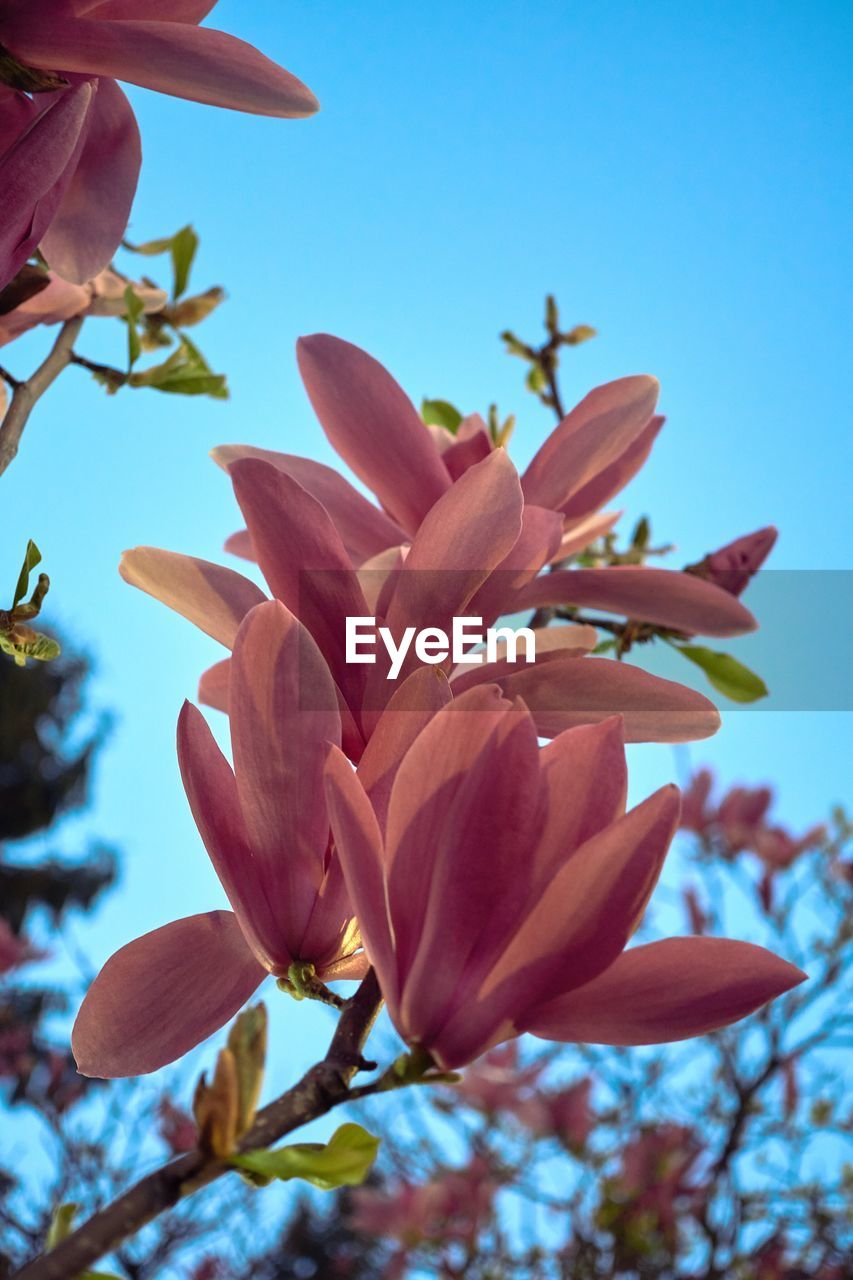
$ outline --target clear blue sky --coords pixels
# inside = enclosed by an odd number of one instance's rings
[[[4,485],[0,561],[11,586],[26,536],[38,539],[54,584],[49,606],[68,634],[97,660],[92,700],[117,715],[116,729],[101,759],[93,808],[69,827],[69,840],[97,832],[125,851],[123,883],[79,934],[96,962],[140,931],[222,901],[181,792],[174,752],[175,716],[218,648],[186,623],[121,582],[115,569],[122,549],[144,542],[217,558],[223,538],[240,524],[224,477],[205,456],[215,443],[249,441],[332,460],[297,378],[292,346],[298,334],[324,329],[360,343],[386,363],[414,398],[440,394],[473,411],[494,400],[520,417],[513,453],[523,464],[551,426],[548,416],[521,388],[521,365],[503,355],[496,335],[505,325],[535,335],[546,290],[557,292],[567,320],[594,323],[602,336],[574,354],[565,384],[569,399],[614,376],[648,370],[660,376],[668,424],[645,471],[627,493],[628,516],[651,512],[657,535],[677,541],[684,561],[771,520],[781,526],[777,568],[851,568],[849,387],[846,369],[850,284],[850,116],[846,97],[853,9],[840,3],[604,1],[594,5],[491,3],[221,0],[215,23],[253,42],[305,79],[320,97],[324,111],[309,123],[260,120],[131,90],[144,136],[145,164],[131,234],[141,240],[193,222],[203,238],[195,284],[223,283],[231,298],[200,335],[212,363],[228,372],[233,393],[228,405],[134,392],[108,401],[81,371],[71,370],[38,409]],[[693,760],[713,762],[726,780],[779,780],[782,816],[804,827],[843,797],[849,778],[850,717],[827,714],[732,713],[716,741],[693,748]],[[674,774],[672,750],[654,746],[632,752],[637,797]],[[793,592],[787,621],[804,661],[820,662],[820,627]],[[120,326],[92,321],[80,349],[120,360]],[[34,359],[43,335],[3,354],[19,374]]]

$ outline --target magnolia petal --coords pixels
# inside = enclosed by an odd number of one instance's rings
[[[336,747],[330,747],[326,769],[325,790],[333,836],[366,954],[377,972],[381,988],[390,1006],[395,1000],[397,987],[393,937],[387,909],[381,832],[371,804],[349,761]]]
[[[144,19],[160,21],[199,24],[215,6],[218,0],[75,0],[74,10],[79,17],[86,15],[97,20],[123,20]]]
[[[66,91],[43,95],[44,104],[0,157],[0,189],[3,193],[3,217],[0,223],[0,288],[5,287],[36,248],[47,230],[72,179],[86,139],[94,90],[91,83],[86,82]]]
[[[512,551],[521,534],[523,503],[517,473],[506,452],[500,448],[468,470],[432,508],[415,537],[396,584],[388,610],[388,625],[394,635],[400,635],[406,626],[437,627],[450,634],[453,618],[464,614],[476,592]]]
[[[401,760],[420,733],[437,713],[450,702],[452,696],[449,684],[443,673],[438,668],[422,667],[410,675],[397,689],[377,722],[359,763],[358,776],[372,804],[381,828],[385,825],[392,787]]]
[[[619,1045],[657,1044],[691,1038],[732,1024],[806,979],[800,970],[765,949],[747,942],[701,937],[667,939],[628,950],[592,982],[536,1006],[520,1020],[519,1029],[550,1040]]]
[[[541,663],[573,657],[581,657],[593,650],[598,642],[598,632],[591,626],[563,623],[544,629],[537,629],[535,644],[535,663]],[[494,682],[518,669],[518,662],[509,662],[509,648],[507,640],[502,638],[495,645],[496,658],[494,662],[486,662],[483,649],[472,651],[465,660],[454,667],[450,676],[453,693],[457,695],[476,684]],[[517,644],[516,649],[519,663],[523,659],[524,646]]]
[[[484,618],[487,624],[506,611],[506,604],[516,590],[532,579],[551,558],[560,544],[562,536],[562,519],[559,514],[527,503],[523,506],[521,530],[516,542],[476,594],[468,607],[471,615]]]
[[[720,728],[720,715],[713,703],[703,695],[677,683],[650,674],[637,667],[605,658],[584,657],[580,660],[537,661],[534,665],[517,667],[507,674],[493,674],[494,679],[507,698],[521,697],[528,707],[541,737],[553,738],[567,729],[586,724],[595,724],[615,714],[624,717],[625,742],[678,742],[698,740],[711,736]],[[474,675],[465,675],[463,687],[471,685]],[[462,682],[453,680],[454,691]]]
[[[302,82],[243,41],[219,31],[178,22],[123,20],[119,22],[64,18],[54,11],[47,22],[35,7],[4,20],[4,44],[24,63],[81,74],[114,78],[181,98],[261,115],[298,118],[313,114],[319,108],[316,98]]]
[[[569,855],[604,828],[624,815],[627,793],[627,770],[624,747],[623,718],[615,716],[593,725],[580,726],[561,733],[542,749],[540,758],[547,800],[547,818],[535,852],[539,888],[550,880]]]
[[[468,809],[476,813],[475,798],[484,783],[481,761],[495,759],[497,730],[513,709],[494,686],[481,686],[453,700],[429,721],[399,765],[388,808],[386,846],[390,911],[397,935],[396,943],[400,975],[407,973],[421,942],[437,859],[453,858],[453,848],[464,867],[469,853],[463,826],[457,832],[453,824],[465,822]],[[496,791],[493,774],[490,785]]]
[[[198,690],[198,699],[201,704],[223,712],[228,713],[230,672],[230,659],[225,659],[215,664],[202,674],[199,681]]]
[[[563,510],[575,494],[618,460],[644,430],[653,414],[659,391],[658,381],[647,374],[619,379],[594,389],[564,418],[535,455],[522,478],[525,500],[556,511]]]
[[[485,424],[476,414],[462,422],[456,436],[442,454],[442,460],[452,480],[458,480],[468,468],[487,457],[494,447]]]
[[[236,496],[248,526],[261,569],[274,595],[298,617],[312,634],[355,715],[360,710],[365,679],[364,668],[346,663],[346,617],[367,616],[368,610],[349,557],[325,508],[292,478],[269,463],[255,458],[242,458],[233,463],[229,470]]]
[[[197,708],[185,702],[179,717],[177,738],[178,758],[183,784],[197,828],[219,879],[250,946],[264,967],[273,972],[286,973],[292,958],[283,936],[279,918],[280,899],[267,882],[266,869],[255,857],[250,845],[232,769],[217,745],[206,721]]]
[[[295,940],[310,917],[323,874],[330,827],[321,791],[328,743],[341,744],[341,726],[335,687],[321,654],[310,634],[279,601],[268,601],[249,612],[236,637],[230,671],[229,708],[233,761],[240,806],[254,861],[266,871],[266,883],[282,904],[279,911],[287,937]]]
[[[119,246],[128,223],[138,180],[142,156],[138,126],[129,102],[117,84],[109,79],[101,79],[97,84],[89,119],[86,141],[74,173],[40,246],[51,268],[73,283],[82,284],[96,276],[108,265]]]
[[[388,548],[396,546],[405,540],[405,533],[388,515],[370,502],[341,475],[331,467],[302,457],[249,446],[232,445],[218,447],[212,451],[213,459],[227,470],[232,463],[243,457],[260,458],[287,474],[323,505],[331,518],[354,564],[358,565]]]
[[[315,412],[333,447],[355,473],[373,491],[391,517],[411,535],[437,500],[452,484],[437,449],[414,406],[390,374],[380,364],[360,348],[327,334],[317,334],[300,339],[296,349],[300,372]]]
[[[550,564],[558,564],[566,558],[583,550],[595,541],[613,530],[624,512],[614,510],[613,512],[597,513],[577,523],[573,523],[564,530],[559,547],[551,558]]]
[[[615,961],[638,924],[657,881],[678,822],[680,799],[677,787],[670,785],[661,789],[624,816],[597,833],[568,858],[547,883],[537,904],[527,913],[520,928],[504,950],[482,990],[482,1001],[491,995],[503,1014],[514,1019],[523,1009],[590,981]]]
[[[572,498],[562,508],[567,521],[575,522],[588,519],[623,489],[644,464],[665,421],[663,416],[654,416],[643,430],[615,461],[598,474],[581,489],[575,492]]]
[[[162,602],[195,624],[208,635],[228,648],[232,648],[240,623],[249,611],[267,598],[255,584],[242,575],[222,566],[190,556],[149,547],[138,547],[124,553],[118,569],[124,580]]]
[[[222,1027],[247,1001],[267,975],[246,945],[235,916],[228,911],[215,911],[181,919],[148,933],[120,949],[107,962],[91,986],[76,1019],[72,1033],[72,1049],[80,1074],[91,1077],[116,1078],[146,1074],[174,1061]]]
[[[755,618],[736,598],[721,588],[695,575],[673,570],[651,568],[644,566],[615,566],[599,569],[560,570],[538,577],[519,590],[512,600],[512,610],[567,604],[598,609],[680,632],[725,637],[747,633],[758,628]]]
[[[480,1040],[493,1031],[471,1006],[485,975],[491,970],[522,918],[535,865],[533,856],[544,815],[537,740],[533,723],[523,703],[510,704],[471,767],[456,784],[437,793],[414,822],[428,835],[430,850],[424,901],[416,905],[423,922],[413,939],[404,939],[399,905],[409,890],[402,879],[412,872],[411,860],[398,849],[389,877],[389,898],[397,939],[397,951],[402,990],[401,1017],[406,1039],[428,1047],[441,1028],[457,1011],[471,1014],[471,1030]],[[448,734],[453,731],[453,717],[447,715]],[[495,1024],[504,1021],[501,1010]]]
[[[242,529],[229,536],[224,543],[224,550],[229,553],[256,564],[257,558],[248,529]]]

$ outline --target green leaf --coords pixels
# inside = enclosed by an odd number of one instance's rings
[[[152,240],[136,246],[125,241],[124,247],[131,252],[145,256],[156,256],[167,252],[171,254],[173,269],[173,300],[178,300],[188,287],[192,265],[199,245],[199,238],[191,225],[187,225],[172,236]]]
[[[128,328],[128,371],[132,370],[142,351],[142,343],[138,328],[138,323],[144,311],[144,303],[137,295],[132,286],[128,285],[124,292],[124,298],[126,310],[125,318]]]
[[[296,1144],[273,1150],[259,1150],[231,1157],[231,1162],[253,1174],[269,1179],[288,1180],[296,1178],[302,1179],[324,1190],[330,1190],[344,1185],[355,1186],[363,1182],[376,1157],[380,1140],[355,1123],[341,1125],[327,1144]]]
[[[174,277],[173,282],[173,300],[180,298],[188,287],[192,265],[199,245],[199,238],[191,225],[187,225],[175,234],[172,241],[171,250]]]
[[[40,661],[52,661],[61,655],[61,647],[57,641],[41,633],[32,632],[27,628],[28,635],[22,638],[20,626],[9,632],[0,631],[0,650],[13,658],[17,666],[25,666],[28,658]]]
[[[711,685],[720,692],[734,701],[742,703],[751,703],[768,695],[768,690],[763,680],[743,664],[729,654],[714,651],[701,646],[674,644],[672,647],[704,671]]]
[[[145,256],[156,256],[171,250],[175,238],[171,236],[151,240],[139,245],[134,245],[128,242],[124,242],[124,248],[131,252]]]
[[[71,1234],[73,1221],[79,1206],[75,1203],[65,1203],[57,1207],[52,1217],[46,1240],[45,1247],[48,1252],[54,1248]]]
[[[421,408],[421,415],[425,425],[437,425],[445,428],[455,435],[464,417],[451,403],[444,400],[423,398]]]
[[[167,393],[191,395],[207,395],[219,399],[227,399],[229,394],[225,375],[212,373],[199,349],[182,333],[180,347],[164,362],[144,371],[132,374],[128,382],[135,387],[148,387]]]
[[[29,576],[32,571],[42,560],[41,554],[36,544],[30,538],[28,542],[22,567],[15,591],[12,607],[13,611],[20,601],[27,596],[29,584]]]
[[[605,639],[597,644],[592,651],[592,656],[600,656],[617,649],[617,643],[616,639]]]

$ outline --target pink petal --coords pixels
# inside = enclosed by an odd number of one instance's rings
[[[267,867],[257,861],[249,842],[233,772],[218,746],[203,716],[190,703],[185,703],[178,721],[178,760],[184,787],[195,822],[209,856],[250,947],[264,967],[279,974],[285,973],[293,958],[284,935],[282,913],[286,908],[270,879]]]
[[[204,632],[230,649],[240,624],[249,610],[266,599],[258,587],[248,579],[230,569],[193,557],[149,547],[137,547],[123,554],[119,568],[120,575],[128,582],[149,594],[194,623]]]
[[[512,601],[513,611],[550,605],[570,604],[575,606],[598,609],[680,632],[725,637],[738,635],[755,630],[757,626],[755,618],[737,599],[717,586],[694,575],[677,571],[639,566],[616,566],[600,569],[560,570],[537,578],[519,591]]]
[[[571,852],[624,815],[627,792],[627,771],[624,748],[624,731],[621,717],[615,716],[596,724],[577,727],[562,733],[541,750],[540,762],[544,778],[547,808],[546,822],[536,848],[536,865],[540,886],[550,880]]]
[[[560,545],[549,562],[556,565],[569,556],[583,550],[596,540],[602,537],[613,529],[623,514],[620,510],[593,515],[576,524],[572,523],[563,533]]]
[[[282,117],[303,117],[315,113],[319,103],[303,83],[245,42],[219,31],[181,23],[150,21],[96,21],[85,19],[64,19],[54,12],[48,22],[36,11],[4,21],[4,43],[21,60],[34,66],[43,66],[86,75],[118,79],[186,99],[263,115]]]
[[[577,725],[593,724],[614,715],[622,715],[626,742],[682,742],[710,737],[720,727],[720,715],[712,702],[703,695],[677,683],[652,675],[634,666],[609,659],[588,657],[578,660],[570,658],[517,667],[510,674],[492,673],[487,666],[480,668],[483,680],[493,678],[508,698],[522,698],[530,710],[540,737],[551,738]],[[475,678],[473,673],[464,677],[464,687],[469,687]]]
[[[108,265],[119,246],[129,220],[142,158],[140,138],[134,114],[127,99],[113,80],[101,79],[97,84],[89,121],[86,142],[72,178],[47,232],[42,238],[41,248],[50,266],[67,280],[83,285]]]
[[[357,476],[376,494],[385,510],[409,533],[413,534],[436,501],[450,486],[451,480],[433,442],[414,406],[389,373],[374,359],[354,345],[323,333],[300,339],[297,350],[300,371],[312,405],[332,445]]]
[[[442,460],[452,480],[458,480],[469,467],[487,457],[494,447],[485,424],[477,414],[464,420],[452,442],[442,453]]]
[[[335,843],[366,953],[375,969],[385,998],[393,1005],[396,995],[396,970],[393,938],[387,910],[382,837],[373,808],[349,761],[337,748],[331,747],[326,770],[325,792]]]
[[[226,713],[228,713],[230,673],[230,659],[224,659],[214,665],[202,674],[199,681],[198,692],[198,700],[201,704]]]
[[[665,421],[663,416],[654,416],[642,431],[616,460],[593,478],[564,505],[563,512],[567,521],[573,522],[586,519],[599,510],[623,489],[644,464]]]
[[[0,189],[3,193],[3,218],[0,224],[0,288],[5,287],[36,248],[50,225],[72,178],[86,139],[93,94],[92,83],[83,83],[72,89],[43,95],[41,108],[0,158]]]
[[[678,821],[680,802],[678,788],[669,785],[596,834],[569,856],[552,878],[494,968],[481,994],[481,1000],[491,995],[507,1016],[512,1017],[532,1005],[590,981],[615,961],[639,923],[658,878]]]
[[[396,546],[406,540],[404,531],[353,487],[345,478],[332,468],[305,458],[264,449],[238,445],[220,447],[212,451],[213,459],[227,470],[234,461],[244,457],[260,458],[288,475],[325,507],[353,561],[357,565],[390,547]]]
[[[467,772],[426,798],[422,812],[414,812],[407,831],[399,838],[389,876],[389,895],[402,989],[401,1019],[406,1039],[429,1046],[455,1011],[464,1014],[481,1047],[505,1017],[500,1009],[494,1023],[479,1017],[474,1001],[481,983],[504,950],[524,911],[544,809],[535,728],[525,707],[518,703],[506,706],[500,721]],[[416,742],[397,775],[388,825],[389,841],[397,834],[393,808],[400,788],[409,785],[416,760],[426,767],[426,755]],[[416,856],[428,864],[423,900],[415,905],[423,924],[416,928],[409,901]],[[448,709],[432,722],[446,721],[442,742],[463,726]],[[407,938],[400,903],[406,904],[406,922],[413,935]]]
[[[72,284],[54,275],[46,286],[8,313],[0,315],[0,346],[5,345],[37,325],[42,324],[50,325],[62,322],[84,311],[89,303],[91,295],[90,290]]]
[[[288,475],[263,460],[248,458],[235,461],[230,468],[235,494],[248,524],[260,567],[273,593],[300,619],[314,637],[350,707],[357,713],[360,709],[365,681],[365,667],[346,663],[345,618],[369,613],[348,555],[331,520],[321,504]]]
[[[456,861],[462,875],[470,857],[489,856],[489,847],[471,848],[466,824],[480,819],[477,800],[485,786],[513,797],[517,788],[495,789],[493,773],[484,780],[482,761],[496,761],[499,729],[512,711],[512,705],[501,698],[495,686],[482,686],[454,700],[434,716],[415,741],[399,766],[388,810],[386,844],[390,911],[397,935],[396,946],[401,977],[408,972],[422,942],[426,917],[438,862]],[[482,821],[488,825],[490,820],[488,812],[482,814]],[[504,809],[495,799],[494,813]],[[529,796],[523,796],[519,803],[526,806]],[[528,843],[536,832],[527,832]]]
[[[381,828],[385,825],[392,786],[401,760],[417,737],[436,714],[451,701],[452,693],[444,675],[438,668],[422,667],[411,674],[397,689],[380,717],[361,758],[358,770],[359,779],[372,804]]]
[[[235,916],[226,911],[215,911],[181,919],[153,931],[126,945],[109,959],[93,983],[78,1014],[72,1034],[72,1048],[80,1074],[108,1079],[146,1074],[176,1060],[223,1026],[248,1000],[267,974],[247,948]]]
[[[335,687],[325,662],[310,634],[280,602],[268,601],[249,612],[236,636],[230,671],[229,708],[234,767],[240,805],[254,863],[263,872],[269,892],[279,899],[283,931],[292,945],[310,917],[324,871],[324,860],[329,838],[329,823],[322,793],[327,744],[341,745],[341,727]]]
[[[569,624],[560,624],[537,630],[536,636],[535,662],[539,664],[575,657],[579,658],[592,651],[598,643],[598,634],[594,627]],[[496,662],[484,662],[485,655],[482,649],[474,651],[452,669],[451,678],[452,692],[456,696],[477,684],[498,682],[502,678],[519,669],[519,662],[509,662],[507,641],[501,640],[496,647],[497,657]],[[519,649],[520,663],[524,663],[523,649]],[[475,661],[475,655],[479,655],[479,661]]]
[[[398,636],[407,625],[440,627],[450,634],[453,617],[464,615],[476,592],[512,551],[521,533],[523,504],[517,473],[507,454],[500,448],[468,470],[434,506],[419,528],[398,578],[388,613],[388,627]],[[371,672],[380,672],[378,665]]]
[[[75,0],[74,7],[75,13],[81,17],[86,15],[96,20],[123,20],[144,19],[169,22],[199,24],[212,10],[219,0]]]
[[[618,460],[644,430],[653,414],[660,386],[655,378],[643,375],[623,378],[594,389],[566,416],[538,451],[523,476],[522,483],[526,501],[557,511],[563,509],[574,495]]]
[[[244,529],[236,532],[226,539],[223,550],[254,563],[258,560],[248,530]]]
[[[767,950],[747,942],[702,937],[668,939],[631,949],[620,956],[610,967],[586,985],[532,1008],[519,1028],[549,1040],[624,1045],[664,1043],[701,1035],[733,1023],[803,981],[807,975]]]
[[[515,591],[530,581],[551,558],[559,546],[562,538],[562,519],[559,514],[527,503],[523,508],[521,533],[514,545],[470,602],[469,611],[471,615],[483,617],[488,624],[504,612],[507,602]]]

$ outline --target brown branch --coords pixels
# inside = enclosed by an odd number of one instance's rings
[[[22,382],[7,379],[13,387],[13,396],[0,426],[0,476],[6,470],[18,452],[19,444],[31,413],[37,402],[71,361],[74,343],[78,336],[83,323],[83,317],[75,317],[64,323],[50,352],[45,360],[29,378]]]
[[[87,1221],[51,1251],[26,1265],[16,1275],[15,1280],[71,1280],[178,1202],[232,1170],[227,1160],[195,1150],[152,1172]],[[359,1070],[372,1068],[361,1055],[383,1001],[377,980],[371,969],[352,998],[346,1003],[325,1058],[310,1069],[296,1085],[259,1112],[251,1129],[239,1143],[240,1152],[267,1147],[292,1131],[325,1114],[348,1100],[350,1081]]]

